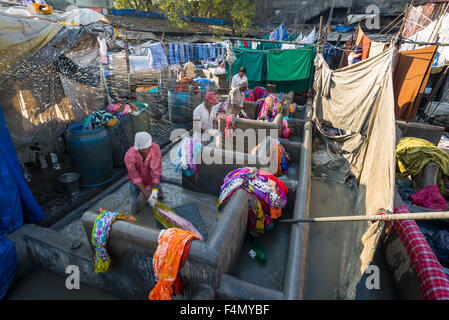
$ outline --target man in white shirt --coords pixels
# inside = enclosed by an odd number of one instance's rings
[[[216,99],[216,94],[213,92],[208,92],[205,97],[205,101],[196,107],[193,112],[193,139],[198,142],[202,142],[202,133],[209,129],[213,129],[213,120],[216,116],[216,112],[211,108],[220,102]]]
[[[247,116],[243,109],[244,105],[243,106],[244,98],[244,93],[248,87],[248,82],[245,80],[241,80],[237,85],[237,87],[232,89],[229,94],[227,99],[226,110],[226,114],[233,114],[238,117],[241,113],[244,117],[248,117]]]
[[[238,87],[238,83],[242,82],[240,81],[244,81],[248,82],[248,80],[246,76],[245,77],[246,72],[246,68],[242,66],[239,73],[233,76],[231,84],[231,88],[233,89]]]

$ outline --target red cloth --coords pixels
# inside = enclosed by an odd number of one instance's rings
[[[449,279],[437,258],[428,244],[426,239],[414,220],[404,220],[400,221],[394,221],[393,225],[402,243],[407,250],[417,275],[421,289],[426,300],[449,300]],[[394,213],[410,213],[406,206],[400,206],[394,209]]]
[[[268,172],[260,170],[258,172],[259,175],[270,179],[274,181],[286,196],[288,193],[288,189],[283,182],[273,175]]]
[[[130,147],[128,151],[126,152],[124,160],[128,171],[127,180],[131,180],[135,184],[142,182],[146,186],[144,187],[153,186],[159,184],[162,173],[161,151],[159,145],[153,142],[150,151],[145,160],[143,158],[138,151],[134,149],[134,146]]]
[[[415,205],[432,209],[441,210],[445,210],[448,204],[447,202],[441,194],[437,185],[429,185],[418,192],[414,194],[410,195],[410,198]]]

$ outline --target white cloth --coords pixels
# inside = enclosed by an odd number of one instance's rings
[[[302,40],[299,42],[302,44],[312,44],[316,42],[317,33],[315,27],[314,27],[312,31]]]
[[[248,81],[248,80],[246,76],[240,77],[239,73],[237,73],[237,74],[233,76],[231,84],[232,89],[233,88],[238,88],[238,84],[241,82],[239,81],[246,80],[247,83]]]
[[[209,129],[213,129],[213,120],[216,116],[216,108],[213,107],[210,112],[207,109],[204,102],[203,102],[194,109],[193,114],[193,128],[194,130],[193,137],[197,142],[201,142],[201,129],[207,130]]]
[[[150,134],[146,132],[137,132],[135,136],[134,143],[134,149],[136,150],[140,150],[145,149],[151,147],[152,143],[152,138]]]

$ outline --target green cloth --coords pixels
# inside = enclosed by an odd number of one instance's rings
[[[269,51],[267,54],[267,81],[293,81],[305,79],[309,79],[311,76],[311,65],[313,64],[313,60],[315,56],[315,49],[311,46],[300,49],[278,50]]]
[[[279,92],[290,92],[288,91],[301,92],[308,91],[313,86],[314,66],[313,62],[315,55],[315,50],[309,50],[314,48],[310,46],[303,49],[277,50],[266,51],[268,50],[261,50],[245,49],[234,47],[233,50],[236,58],[231,69],[231,77],[238,73],[243,65],[247,70],[246,76],[248,79],[249,88],[252,89],[258,86],[265,86],[269,82],[275,83]],[[268,56],[272,56],[271,70],[276,79],[268,79],[270,64],[268,60]],[[229,74],[229,67],[226,62],[226,74]]]
[[[434,162],[440,166],[442,174],[438,180],[438,185],[441,195],[445,193],[443,178],[443,176],[448,177],[449,175],[449,155],[427,140],[410,137],[405,137],[400,140],[396,148],[396,155],[399,168],[402,175],[405,176],[411,175],[413,180],[419,179],[422,171],[425,165],[430,162]]]

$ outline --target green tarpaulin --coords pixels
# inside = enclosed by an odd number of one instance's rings
[[[246,75],[251,89],[257,86],[264,86],[269,82],[276,84],[277,90],[281,92],[287,92],[291,91],[298,92],[303,92],[309,90],[312,86],[313,82],[314,68],[313,61],[315,57],[315,52],[314,47],[310,46],[302,49],[276,50],[259,50],[236,48],[232,48],[236,58],[232,65],[231,76],[233,76],[239,72],[240,67],[244,66],[247,70]],[[228,74],[229,67],[226,62],[226,73]]]
[[[267,58],[267,81],[292,81],[306,79],[310,78],[311,67],[315,55],[315,51],[313,47],[309,46],[302,49],[276,50],[268,51]]]

